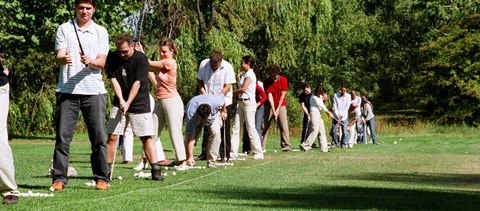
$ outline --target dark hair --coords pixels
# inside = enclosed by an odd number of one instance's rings
[[[126,42],[128,45],[132,45],[133,44],[133,40],[131,35],[127,33],[125,33],[120,35],[115,38],[115,44],[117,45],[121,45]]]
[[[197,113],[202,119],[206,119],[210,116],[211,112],[211,108],[210,105],[206,104],[201,104],[197,109]]]
[[[95,9],[96,5],[96,0],[75,0],[75,7],[76,7],[81,3],[86,3],[91,4]]]
[[[341,89],[344,88],[348,89],[348,85],[346,84],[342,84]]]
[[[316,96],[320,96],[324,94],[325,92],[323,84],[318,84],[315,90],[315,94]]]
[[[253,70],[258,80],[258,78],[259,68],[254,57],[249,55],[242,57],[242,61],[246,64],[248,64]]]
[[[210,61],[214,63],[219,63],[223,60],[223,56],[221,52],[217,50],[213,51],[210,55]]]
[[[311,88],[310,84],[308,83],[303,83],[302,86],[303,89],[307,88]]]
[[[267,68],[267,72],[270,74],[279,74],[280,70],[280,67],[277,65],[269,65]]]
[[[159,40],[158,45],[160,46],[158,47],[166,46],[170,48],[173,53],[173,55],[175,55],[179,52],[178,51],[175,45],[173,40],[171,38],[167,38],[165,39]]]

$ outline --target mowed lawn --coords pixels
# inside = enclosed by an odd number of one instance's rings
[[[274,152],[274,143],[278,145],[278,134],[271,134],[265,160],[254,161],[251,155],[244,160],[232,161],[233,166],[210,169],[194,169],[184,172],[165,170],[167,174],[164,181],[152,181],[148,179],[135,177],[133,168],[140,157],[140,140],[135,139],[135,163],[126,165],[121,165],[121,155],[117,156],[114,177],[122,176],[123,180],[114,179],[109,190],[99,191],[84,184],[92,180],[89,160],[90,146],[85,135],[77,135],[71,149],[71,164],[78,172],[78,176],[71,178],[65,190],[61,192],[54,192],[55,197],[21,197],[19,205],[11,206],[0,205],[0,209],[29,210],[478,210],[480,206],[480,140],[477,129],[470,128],[457,130],[439,128],[420,132],[406,131],[393,134],[380,134],[380,145],[356,145],[351,149],[332,148],[330,153],[322,153],[317,149],[307,152],[298,151],[298,138],[291,141],[296,150],[289,152]],[[42,138],[15,138],[10,142],[14,152],[17,179],[20,192],[48,193],[51,180],[47,175],[52,156],[54,144],[53,136]],[[174,158],[170,141],[164,131],[162,138],[167,157]],[[205,161],[196,163],[200,166],[206,166]]]

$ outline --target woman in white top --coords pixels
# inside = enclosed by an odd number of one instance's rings
[[[241,127],[245,121],[246,123],[246,128],[250,141],[255,160],[259,160],[264,158],[259,135],[256,129],[255,120],[255,116],[257,105],[255,97],[256,84],[257,80],[254,72],[252,68],[256,65],[253,56],[243,56],[241,63],[242,71],[237,76],[239,88],[232,93],[236,96],[237,102],[237,110],[234,119],[234,125],[231,140],[231,152],[230,158],[235,160],[238,156],[239,143]]]
[[[304,142],[300,146],[300,150],[307,151],[313,147],[311,147],[320,132],[320,143],[322,152],[328,152],[326,133],[324,123],[321,115],[321,111],[326,112],[329,117],[332,118],[332,114],[325,106],[323,101],[324,89],[322,85],[318,85],[316,89],[314,95],[310,99],[310,113],[312,125],[312,131]]]

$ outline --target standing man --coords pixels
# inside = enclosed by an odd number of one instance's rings
[[[19,191],[17,189],[17,185],[15,179],[15,173],[13,156],[11,148],[8,143],[7,120],[9,108],[9,83],[8,79],[9,71],[8,67],[4,64],[3,59],[3,54],[0,48],[0,117],[0,193],[2,194],[3,198],[2,204],[17,204],[18,202]]]
[[[266,143],[268,136],[268,130],[270,126],[272,121],[278,121],[278,125],[280,130],[281,136],[281,143],[280,143],[282,151],[286,152],[292,150],[291,144],[289,138],[289,133],[287,112],[286,103],[286,95],[288,88],[288,81],[286,77],[279,75],[280,69],[279,65],[270,65],[267,69],[268,73],[270,77],[264,81],[265,90],[268,98],[268,103],[266,103],[264,119],[265,126],[262,133],[263,134],[262,145],[264,151],[266,148]]]
[[[58,84],[56,91],[56,111],[55,115],[56,141],[53,158],[53,181],[51,189],[56,190],[63,190],[68,182],[67,171],[69,163],[70,147],[78,120],[80,110],[88,131],[92,151],[90,160],[97,191],[108,189],[108,167],[106,157],[106,138],[105,125],[106,91],[101,72],[105,64],[109,48],[108,33],[106,29],[93,21],[92,17],[95,12],[95,0],[75,0],[75,6],[76,18],[59,26],[56,36],[56,61],[60,67]]]
[[[195,162],[193,155],[194,141],[198,139],[199,133],[205,125],[210,134],[208,141],[209,150],[207,154],[208,166],[210,168],[216,168],[215,162],[218,156],[218,150],[221,140],[220,135],[221,137],[220,128],[222,127],[220,112],[222,116],[226,115],[225,98],[221,95],[198,95],[190,100],[185,110],[185,118],[186,124],[185,137],[185,141],[187,157],[187,165],[194,166]]]
[[[197,86],[200,94],[223,95],[225,99],[226,112],[221,114],[224,124],[221,128],[221,137],[222,141],[218,150],[220,150],[221,158],[228,160],[230,157],[231,134],[230,136],[230,118],[228,113],[231,113],[232,107],[232,99],[233,95],[232,84],[236,83],[235,74],[232,65],[223,59],[222,53],[218,51],[213,51],[210,56],[210,58],[202,61],[199,66],[197,74]],[[208,129],[204,129],[202,148],[202,153],[199,157],[199,159],[205,159],[206,155],[207,147],[206,141],[211,134],[210,134]],[[210,151],[215,150],[210,148]]]
[[[354,119],[355,121],[356,137],[353,137],[355,142],[359,143],[362,137],[364,132],[363,129],[364,128],[363,125],[361,114],[361,106],[362,100],[355,90],[351,90],[350,92],[351,96],[351,105],[352,109],[354,106],[355,110],[351,113],[354,114],[355,114],[356,118]],[[350,129],[350,131],[352,130],[354,129]]]
[[[334,118],[332,122],[333,124],[333,145],[335,146],[339,144],[343,147],[348,147],[348,134],[347,128],[348,112],[350,107],[351,101],[351,96],[347,92],[347,85],[343,84],[339,91],[333,97],[333,114]],[[339,134],[335,131],[337,131],[338,127],[341,127],[342,134],[341,139],[341,143],[339,143],[340,139]]]
[[[309,84],[305,83],[303,85],[303,92],[300,94],[299,99],[300,106],[302,110],[303,114],[302,134],[301,139],[301,143],[302,143],[306,140],[310,133],[312,129],[311,119],[310,114],[310,100],[312,96],[311,90],[311,86]]]
[[[131,127],[134,134],[140,137],[146,157],[150,163],[152,180],[159,180],[163,179],[160,168],[157,162],[157,155],[155,146],[152,138],[155,134],[153,124],[153,118],[150,106],[149,81],[148,75],[149,67],[149,61],[143,53],[135,50],[132,37],[127,34],[122,34],[115,39],[115,43],[117,51],[109,53],[107,60],[107,74],[112,83],[115,94],[113,101],[113,106],[110,113],[107,132],[108,133],[107,148],[107,160],[110,171],[113,164],[116,146],[117,145],[118,135],[123,135],[128,124],[131,123]]]

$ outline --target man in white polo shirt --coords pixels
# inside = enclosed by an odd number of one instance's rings
[[[97,190],[108,190],[108,168],[106,156],[106,136],[105,125],[106,91],[101,72],[105,64],[109,48],[108,33],[105,28],[95,23],[92,18],[95,12],[95,0],[75,0],[75,6],[76,18],[61,25],[57,29],[55,45],[57,63],[60,67],[58,84],[56,91],[56,112],[55,117],[56,141],[53,158],[53,180],[51,190],[63,190],[68,181],[67,172],[69,163],[70,147],[78,120],[79,113],[81,112],[87,128],[92,150],[90,161]]]
[[[230,155],[230,119],[227,114],[231,113],[232,105],[232,99],[233,93],[232,88],[232,84],[236,83],[235,74],[232,65],[223,59],[222,53],[218,51],[213,51],[210,56],[210,58],[202,61],[199,66],[197,74],[197,84],[200,94],[204,94],[221,95],[225,96],[225,105],[227,110],[227,113],[222,113],[222,117],[225,123],[221,128],[221,138],[222,142],[219,149],[209,149],[209,151],[215,150],[219,150],[222,159],[229,159]],[[204,129],[204,133],[202,147],[202,154],[199,158],[206,159],[206,148],[210,148],[207,144],[208,136],[210,135],[209,130]],[[225,146],[223,146],[225,142]]]

